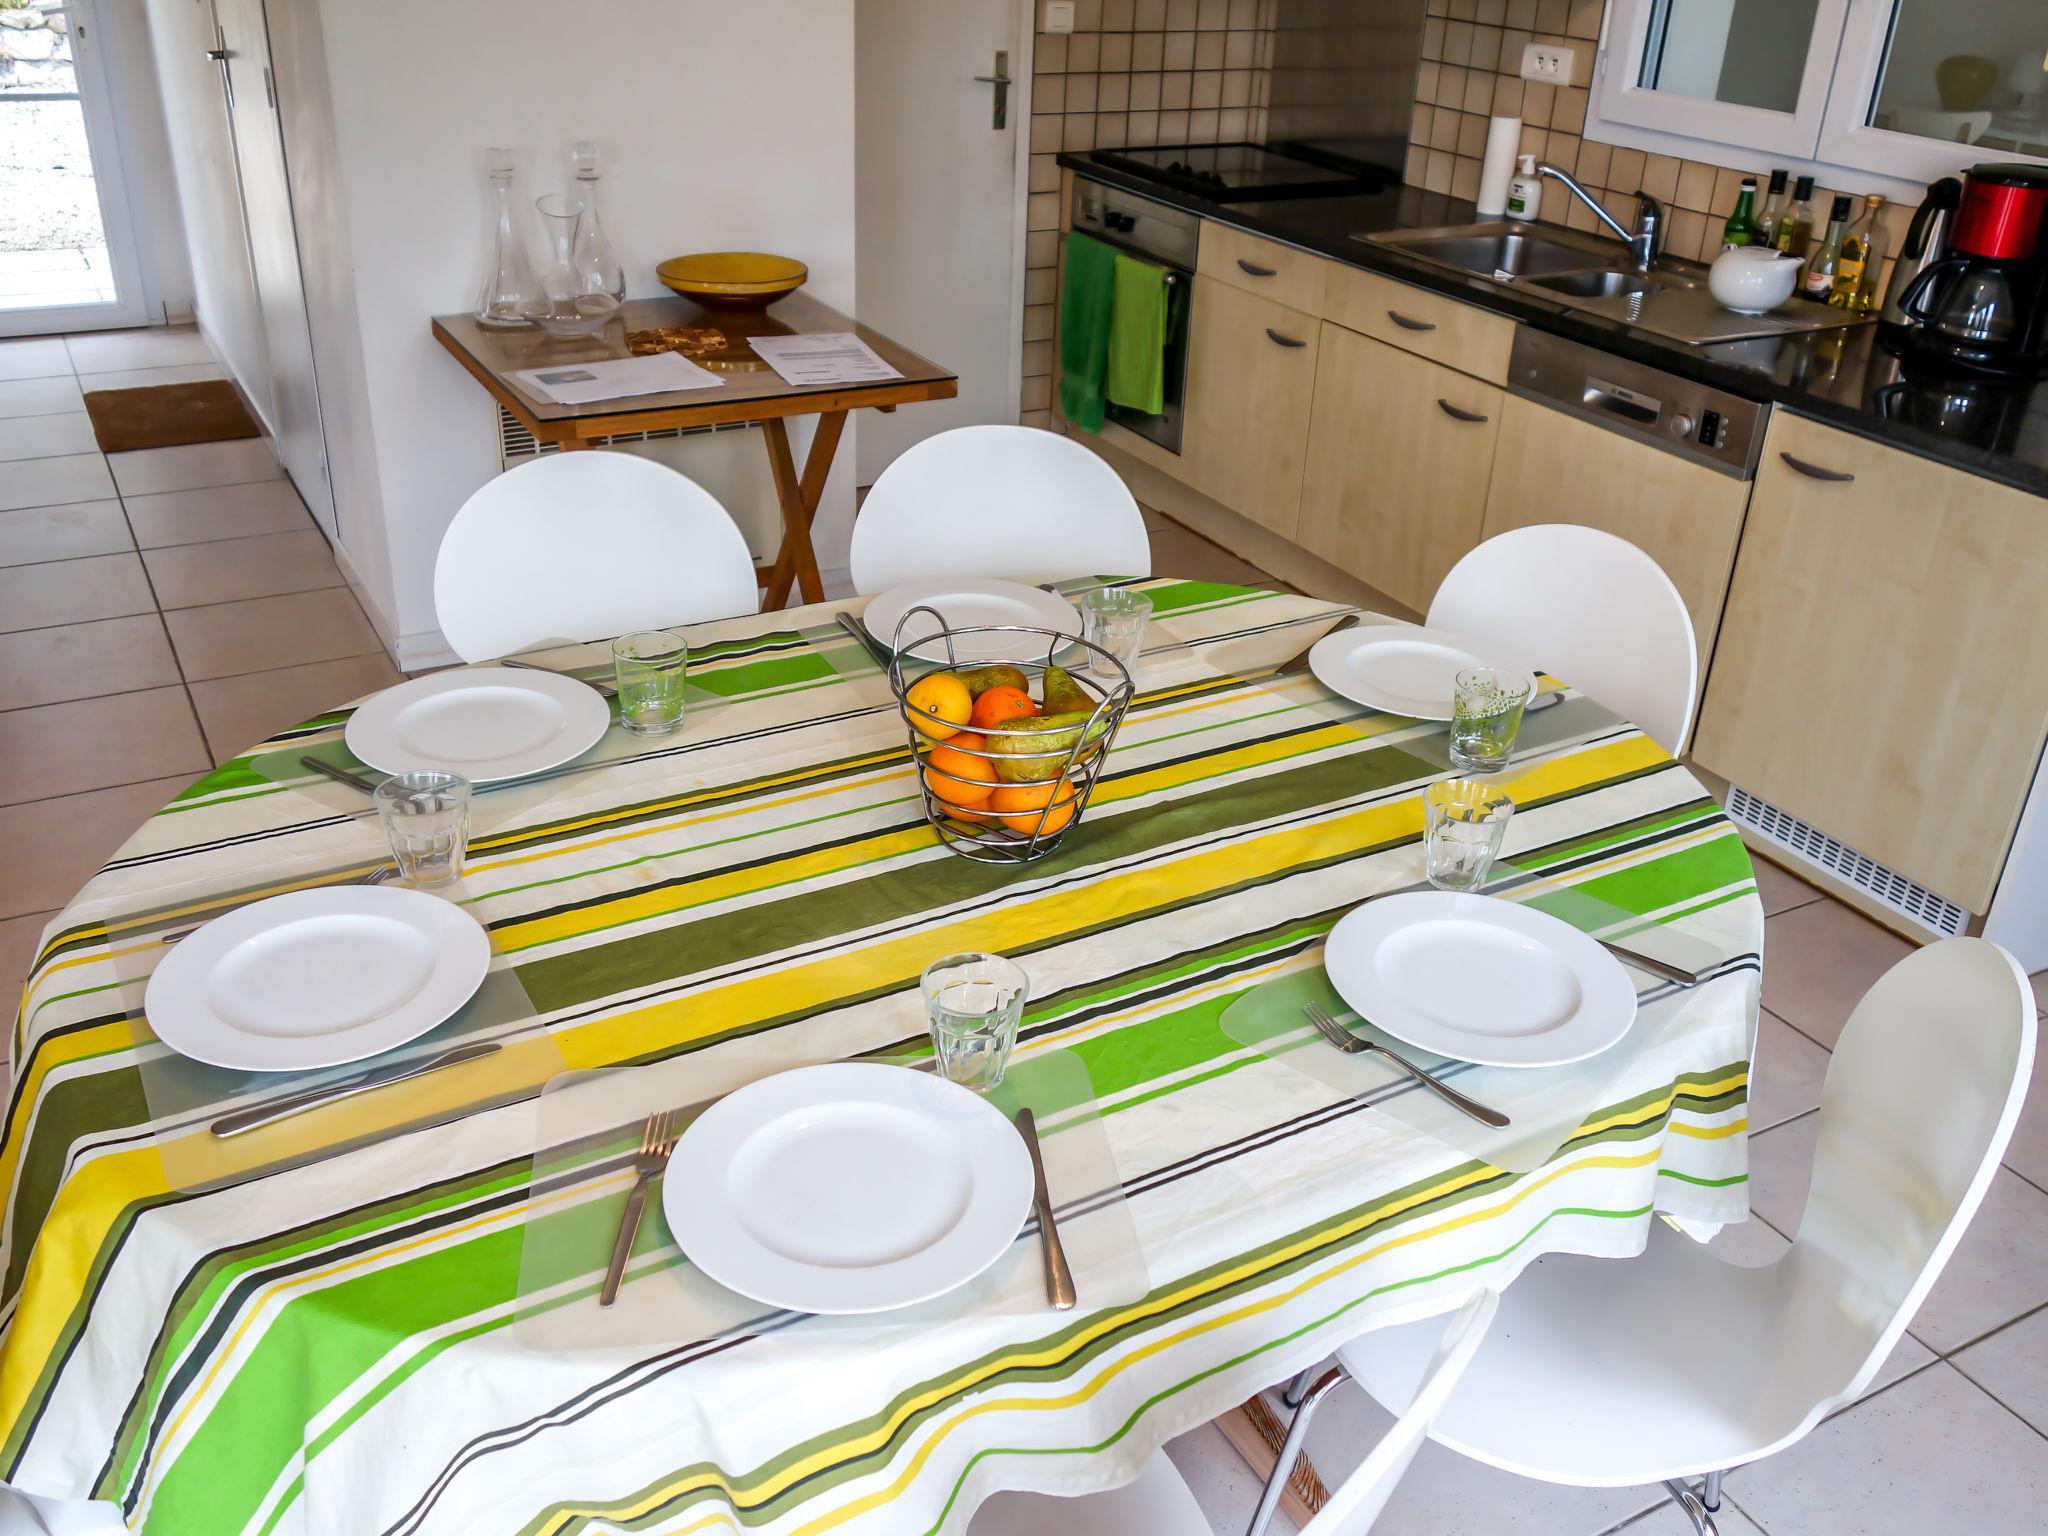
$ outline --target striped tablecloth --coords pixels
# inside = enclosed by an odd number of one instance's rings
[[[1664,1024],[1577,1136],[1535,1174],[1506,1175],[1232,1041],[1218,1019],[1250,985],[1314,961],[1320,934],[1352,904],[1419,878],[1420,787],[1440,773],[1443,729],[1338,707],[1309,675],[1264,675],[1319,631],[1324,603],[1214,584],[1160,581],[1140,693],[1085,823],[1054,858],[1020,873],[950,856],[919,818],[900,728],[881,680],[818,607],[699,628],[692,675],[724,700],[676,737],[485,814],[465,896],[538,1014],[504,1023],[492,1068],[511,1103],[340,1151],[305,1144],[313,1119],[206,1148],[203,1117],[164,1110],[135,982],[155,941],[128,932],[366,868],[381,852],[377,831],[320,780],[277,783],[276,754],[334,743],[346,712],[320,717],[206,778],[146,825],[49,931],[21,1003],[4,1145],[4,1341],[0,1341],[0,1477],[34,1493],[117,1499],[148,1532],[487,1533],[636,1531],[955,1532],[996,1488],[1089,1489],[1123,1480],[1153,1448],[1369,1326],[1440,1311],[1548,1251],[1632,1255],[1658,1212],[1709,1225],[1746,1216],[1745,1083],[1758,997],[1762,916],[1745,850],[1698,783],[1649,741],[1576,696],[1531,722],[1508,851],[1541,892],[1585,892],[1713,947],[1726,964],[1683,997],[1646,990]],[[1034,978],[1022,1054],[1064,1047],[1087,1063],[1150,1271],[1143,1299],[1072,1313],[969,1317],[885,1336],[803,1322],[766,1336],[581,1354],[533,1350],[513,1325],[539,1086],[564,1069],[764,1051],[788,1064],[900,1050],[923,1032],[915,977],[931,956],[974,947],[1015,955]],[[433,1104],[432,1080],[352,1101],[350,1131]],[[598,668],[598,647],[551,657]]]

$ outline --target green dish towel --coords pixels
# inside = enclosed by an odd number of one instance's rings
[[[1168,286],[1164,269],[1120,254],[1115,255],[1114,296],[1111,309],[1104,393],[1108,401],[1152,416],[1163,412],[1164,354],[1168,324]]]
[[[1080,232],[1069,232],[1066,237],[1060,332],[1060,405],[1065,419],[1086,432],[1099,432],[1104,420],[1104,376],[1112,326],[1111,315],[1116,273],[1120,259],[1111,247]]]

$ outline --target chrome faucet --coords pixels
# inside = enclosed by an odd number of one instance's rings
[[[1563,169],[1546,161],[1537,165],[1538,174],[1558,179],[1567,190],[1580,199],[1602,223],[1625,243],[1632,266],[1639,272],[1648,272],[1658,253],[1663,234],[1663,210],[1659,201],[1645,191],[1636,191],[1637,207],[1634,230],[1627,229],[1609,213],[1597,198]]]

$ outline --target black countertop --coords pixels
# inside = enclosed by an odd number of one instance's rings
[[[1354,236],[1476,222],[1474,204],[1409,186],[1381,194],[1221,204],[1099,164],[1086,152],[1063,152],[1057,160],[1071,170],[1214,220],[1466,301],[1542,330],[1752,399],[1772,402],[1840,428],[2048,498],[2048,383],[1963,379],[1893,355],[1876,325],[1866,325],[1706,346],[1686,345],[1479,278],[1466,276]]]

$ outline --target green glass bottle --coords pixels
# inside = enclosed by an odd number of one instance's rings
[[[1741,183],[1736,205],[1724,227],[1723,250],[1755,243],[1758,233],[1754,213],[1757,183],[1754,178],[1745,178]]]

